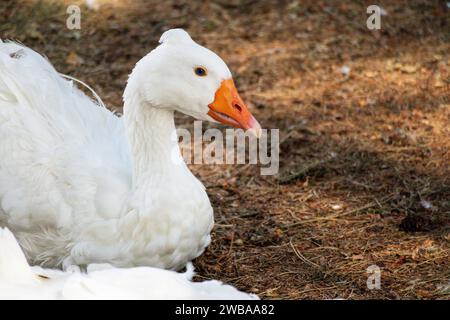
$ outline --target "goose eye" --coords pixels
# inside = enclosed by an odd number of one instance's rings
[[[195,74],[198,76],[202,77],[207,75],[207,72],[205,68],[201,67],[196,67],[194,70]]]

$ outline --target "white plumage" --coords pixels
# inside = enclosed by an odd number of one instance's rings
[[[213,211],[203,185],[191,173],[184,162],[177,161],[181,156],[176,137],[173,113],[179,111],[203,120],[220,119],[225,112],[213,113],[210,108],[223,81],[232,78],[226,65],[217,55],[194,42],[184,30],[174,29],[163,33],[159,46],[138,62],[129,78],[124,95],[124,115],[121,119],[105,108],[100,107],[75,87],[73,83],[62,78],[45,58],[24,46],[9,42],[0,42],[0,225],[6,226],[14,232],[30,263],[50,267],[84,266],[95,263],[109,263],[119,267],[150,266],[171,269],[182,269],[187,262],[200,255],[209,243],[213,220]],[[208,75],[200,77],[193,72],[200,65],[208,70]],[[260,127],[247,110],[246,118],[258,131]],[[229,115],[244,124],[234,110]],[[230,107],[237,104],[229,97]],[[238,97],[234,90],[229,96]]]
[[[182,273],[149,267],[141,267],[126,269],[120,269],[107,265],[89,265],[87,273],[71,273],[58,270],[43,269],[39,267],[29,267],[25,258],[10,230],[0,228],[0,300],[5,299],[189,299],[257,299],[257,296],[241,292],[229,285],[225,285],[221,282],[213,280],[201,282],[190,282],[194,274],[192,265],[188,265],[188,271]]]

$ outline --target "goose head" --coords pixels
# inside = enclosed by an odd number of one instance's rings
[[[163,33],[159,41],[160,45],[139,61],[131,74],[125,94],[126,99],[127,91],[138,92],[142,99],[152,107],[177,111],[201,120],[217,122],[246,130],[251,130],[259,137],[262,128],[250,112],[235,87],[230,70],[225,63],[217,54],[193,41],[187,32],[181,29],[172,29]]]

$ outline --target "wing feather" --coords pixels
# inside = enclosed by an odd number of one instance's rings
[[[93,220],[100,217],[116,218],[130,187],[131,174],[128,148],[125,138],[123,121],[111,112],[97,104],[78,89],[72,82],[62,78],[49,62],[42,56],[28,48],[16,43],[0,41],[0,223],[9,226],[13,231],[28,232],[45,231],[72,229],[86,219]],[[25,242],[29,244],[29,251],[34,251],[32,238]]]

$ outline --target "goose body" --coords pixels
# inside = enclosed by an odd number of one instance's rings
[[[249,113],[236,115],[221,101],[224,82],[230,84],[231,74],[224,62],[215,54],[194,42],[184,30],[174,29],[163,34],[159,46],[138,62],[130,76],[124,95],[124,116],[120,118],[92,101],[70,82],[61,77],[46,59],[27,47],[9,42],[0,44],[0,226],[6,226],[13,231],[31,264],[49,267],[87,266],[91,264],[108,263],[118,267],[148,266],[170,269],[181,269],[188,262],[201,254],[210,241],[210,232],[213,226],[213,211],[204,187],[182,162],[176,136],[173,113],[179,111],[203,120],[231,122],[237,127],[259,129],[259,125]],[[198,64],[208,68],[208,76],[197,76]],[[232,91],[225,94],[242,103],[233,85]]]
[[[9,230],[0,228],[0,300],[5,299],[151,299],[155,300],[164,299],[185,299],[189,300],[198,299],[257,299],[257,296],[244,293],[219,281],[212,280],[201,282],[192,282],[193,273],[192,264],[184,273],[149,267],[140,267],[125,269],[114,268],[110,265],[89,265],[86,273],[72,273],[59,270],[44,269],[40,267],[29,267],[25,257],[13,235]]]

